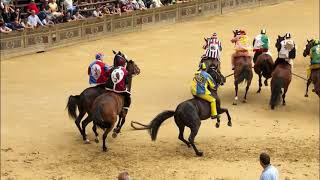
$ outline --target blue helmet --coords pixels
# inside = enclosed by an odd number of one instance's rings
[[[96,59],[102,60],[104,56],[104,54],[102,53],[97,53],[96,55]]]

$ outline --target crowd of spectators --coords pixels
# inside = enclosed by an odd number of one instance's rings
[[[35,0],[28,0],[30,3],[20,4],[18,3],[24,0],[1,0],[0,9],[0,33],[9,33],[13,31],[21,31],[27,28],[36,28],[40,26],[53,26],[54,24],[67,22],[81,20],[91,17],[102,17],[108,15],[120,15],[123,13],[139,10],[145,10],[149,8],[156,8],[186,1],[177,0],[109,0],[105,1],[101,0]]]

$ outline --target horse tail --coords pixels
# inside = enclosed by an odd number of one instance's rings
[[[277,77],[274,79],[274,83],[272,83],[271,88],[272,88],[271,91],[271,95],[270,104],[272,109],[278,104],[280,99],[280,95],[282,94],[282,90],[281,90],[284,84],[284,79],[282,78]]]
[[[173,116],[174,116],[175,112],[176,111],[165,111],[159,114],[150,122],[149,127],[150,127],[149,132],[151,136],[151,138],[154,142],[155,141],[157,136],[158,130],[160,126],[164,121]]]
[[[79,108],[80,102],[80,96],[78,95],[74,96],[70,95],[72,96],[69,96],[68,102],[66,108],[67,108],[69,117],[70,117],[75,120],[77,117],[76,110],[78,106]]]
[[[249,79],[250,73],[250,69],[248,65],[244,65],[241,72],[239,76],[238,82],[239,84],[243,82],[244,80],[248,81]]]
[[[101,115],[101,112],[102,108],[103,107],[99,106],[94,110],[93,114],[91,114],[91,117],[94,123],[95,124],[102,129],[106,128],[110,128],[111,126],[110,124],[104,121]]]
[[[262,75],[267,78],[270,78],[272,73],[272,68],[273,70],[272,66],[274,66],[269,62],[267,58],[265,59],[263,59],[262,63],[261,61],[261,65]]]

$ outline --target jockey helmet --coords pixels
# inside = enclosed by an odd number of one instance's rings
[[[314,39],[314,43],[315,45],[319,45],[320,43],[320,41],[318,39]]]
[[[102,53],[97,53],[95,57],[96,57],[97,60],[102,60],[104,58],[104,54]]]
[[[290,33],[286,33],[285,38],[286,39],[290,39],[291,38],[291,34]]]
[[[261,32],[261,34],[266,34],[266,29],[262,29]]]
[[[200,63],[199,68],[202,70],[206,70],[206,68],[207,68],[205,63]]]
[[[241,35],[246,35],[246,31],[244,29],[240,29],[239,31]]]
[[[217,33],[214,32],[212,35],[213,38],[217,38]]]

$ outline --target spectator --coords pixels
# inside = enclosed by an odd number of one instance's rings
[[[131,180],[131,178],[128,173],[129,172],[123,172],[118,175],[118,180]]]
[[[21,24],[25,29],[29,29],[34,28],[29,24],[28,23],[28,19],[26,18],[22,20]]]
[[[73,19],[76,20],[82,20],[86,18],[80,14],[79,11],[76,11],[75,15],[73,15]]]
[[[6,27],[4,21],[0,20],[0,32],[3,33],[10,33],[12,30],[10,28]]]
[[[76,8],[77,7],[73,6],[73,0],[64,0],[64,5],[66,10],[70,12],[71,15],[75,15],[74,14],[76,10]]]
[[[21,21],[20,19],[19,21],[17,17],[15,20],[11,22],[11,24],[14,30],[19,30],[19,31],[24,29],[24,27],[21,23]]]
[[[102,8],[98,7],[93,11],[93,14],[92,12],[93,17],[103,17],[103,15],[100,9]]]
[[[51,20],[50,19],[47,15],[45,18],[45,19],[42,20],[43,25],[48,26],[54,25],[54,22]]]
[[[36,15],[37,14],[40,12],[38,8],[36,2],[35,4],[34,0],[31,0],[29,4],[28,3],[27,8],[28,12],[32,12],[30,11],[34,10]]]
[[[132,0],[129,0],[128,3],[123,6],[122,9],[123,12],[129,12],[134,11],[135,6],[134,5],[132,2]]]
[[[50,13],[49,14],[51,13],[53,17],[54,18],[58,18],[63,16],[63,13],[59,12],[58,11],[58,6],[56,2],[56,0],[50,0],[52,1],[48,4],[49,10]]]
[[[110,15],[111,13],[109,8],[107,7],[110,6],[108,2],[107,5],[102,7],[101,10],[103,14],[105,14]]]
[[[65,22],[69,22],[73,20],[73,16],[72,18],[71,13],[69,10],[63,18],[65,19],[63,21]]]
[[[121,15],[121,11],[120,4],[118,3],[114,4],[114,2],[111,7],[111,11],[110,9],[111,14],[116,14]]]
[[[265,169],[262,172],[261,177],[260,175],[260,180],[279,180],[279,176],[278,171],[275,167],[270,164],[270,159],[269,155],[265,153],[261,153],[260,156],[260,162],[261,166]]]
[[[38,27],[38,25],[44,26],[43,25],[39,18],[36,14],[35,10],[31,10],[31,14],[28,18],[28,22],[27,22],[32,28],[37,27]]]
[[[143,1],[141,0],[133,0],[133,2],[136,6],[137,8],[136,9],[142,10],[146,10],[147,9]]]
[[[152,4],[151,4],[150,8],[158,8],[162,6],[163,6],[163,5],[160,0],[152,0]]]

